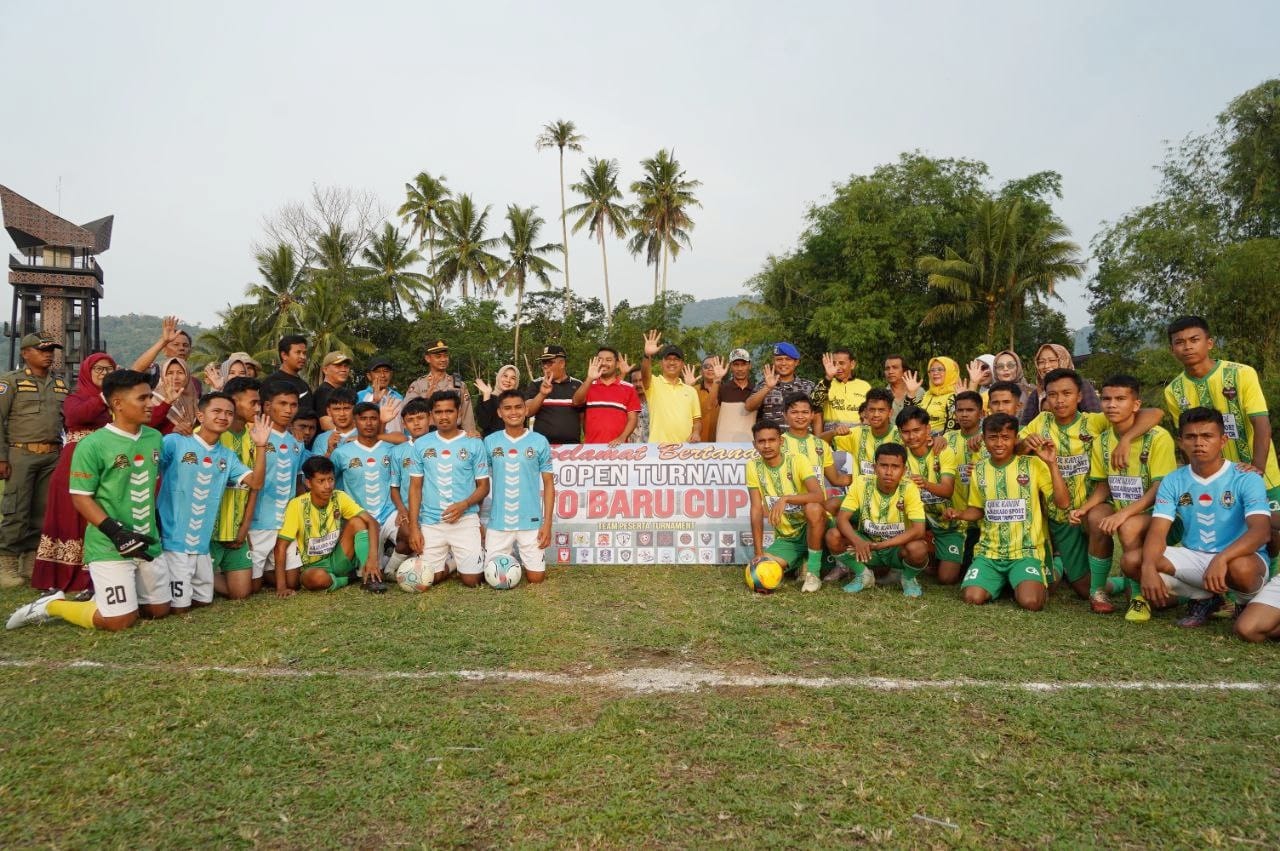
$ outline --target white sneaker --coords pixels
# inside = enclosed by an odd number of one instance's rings
[[[821,580],[818,576],[806,571],[805,576],[801,590],[804,593],[812,593],[821,590],[822,586]]]
[[[49,602],[65,599],[63,591],[56,591],[40,597],[31,603],[20,607],[11,615],[6,624],[6,629],[13,630],[24,626],[44,623],[54,619],[46,613]]]

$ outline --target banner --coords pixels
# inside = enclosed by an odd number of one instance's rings
[[[757,454],[750,444],[679,444],[566,445],[552,447],[556,486],[555,515],[547,561],[560,564],[711,564],[730,565],[747,563],[753,555],[745,464]],[[766,521],[765,544],[774,537]]]

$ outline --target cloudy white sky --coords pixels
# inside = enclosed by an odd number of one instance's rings
[[[263,215],[307,195],[313,183],[369,189],[394,210],[406,180],[421,170],[447,175],[450,186],[492,206],[495,235],[506,203],[537,204],[554,231],[558,206],[556,157],[532,144],[543,122],[571,118],[588,137],[587,150],[566,163],[571,178],[591,155],[618,158],[629,184],[640,160],[667,145],[703,186],[693,249],[672,266],[671,287],[704,297],[737,294],[768,254],[793,247],[807,205],[823,198],[835,182],[894,159],[905,149],[987,161],[995,182],[1049,168],[1065,175],[1061,214],[1084,246],[1100,225],[1152,196],[1165,142],[1206,129],[1229,99],[1277,72],[1273,50],[1280,5],[1263,3],[898,3],[653,2],[627,6],[593,3],[34,3],[0,0],[0,64],[8,95],[0,126],[0,182],[55,210],[76,222],[116,214],[103,313],[175,313],[206,324],[255,277],[251,246],[261,236]],[[575,288],[603,295],[598,250],[583,232],[569,242]],[[650,293],[652,275],[615,246],[610,259],[615,296]],[[1064,308],[1073,327],[1087,322],[1082,286],[1067,286]]]

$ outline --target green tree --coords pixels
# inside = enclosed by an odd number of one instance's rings
[[[559,251],[563,246],[552,243],[536,244],[545,221],[542,217],[536,214],[536,207],[522,208],[516,205],[509,205],[506,216],[508,228],[501,241],[507,252],[507,260],[498,280],[504,285],[506,296],[516,295],[516,312],[514,330],[513,357],[518,357],[520,346],[520,334],[526,283],[531,278],[550,288],[551,282],[547,272],[557,271],[557,267],[546,259],[546,255]]]
[[[285,244],[278,244],[273,248],[260,251],[255,255],[260,281],[247,285],[246,294],[255,304],[257,320],[269,336],[278,336],[281,329],[299,326],[304,303],[309,289],[309,279],[308,270],[297,263],[293,248]]]
[[[561,203],[562,249],[564,256],[565,299],[567,304],[571,303],[571,292],[569,266],[568,239],[564,171],[564,153],[566,148],[571,151],[580,152],[586,137],[578,133],[574,122],[560,119],[544,125],[540,134],[535,141],[537,151],[555,147],[559,154],[559,186]]]
[[[300,333],[307,337],[310,349],[318,354],[308,359],[307,376],[309,383],[315,384],[320,380],[321,353],[340,351],[359,361],[358,355],[369,355],[374,347],[359,335],[360,315],[351,309],[350,300],[334,279],[321,277],[316,280],[308,292],[300,319]]]
[[[230,305],[218,313],[219,324],[212,329],[198,335],[194,347],[197,352],[206,356],[208,360],[221,360],[233,352],[246,352],[261,362],[273,353],[274,347],[265,332],[261,315],[254,304],[245,303],[237,305]]]
[[[435,266],[435,233],[441,219],[444,207],[451,203],[451,191],[445,184],[446,178],[443,174],[437,178],[424,171],[419,173],[412,182],[405,184],[406,201],[398,208],[397,214],[411,227],[410,235],[419,237],[419,248],[427,245],[431,267]]]
[[[651,234],[661,252],[662,267],[661,291],[666,293],[668,281],[668,261],[684,247],[691,247],[690,233],[695,224],[689,213],[693,207],[702,207],[693,191],[702,185],[700,181],[689,179],[671,150],[662,149],[653,157],[642,161],[643,178],[631,184],[631,190],[637,197],[636,210],[637,232],[645,231]],[[650,257],[653,249],[645,242],[646,255]]]
[[[384,311],[384,318],[403,318],[406,304],[416,312],[421,308],[421,293],[428,284],[428,278],[419,272],[409,271],[411,267],[423,261],[419,251],[408,248],[409,236],[402,237],[393,225],[386,223],[383,229],[361,252],[361,257],[367,265],[360,270],[365,281],[375,286],[381,304],[389,306],[389,311]]]
[[[463,193],[454,202],[443,208],[441,223],[441,249],[435,260],[434,273],[442,286],[450,287],[455,283],[460,285],[462,301],[466,302],[470,296],[470,288],[473,284],[479,296],[489,292],[500,261],[492,252],[501,240],[485,236],[490,206],[478,211],[471,195]]]
[[[618,186],[619,166],[617,160],[600,160],[593,157],[588,159],[588,167],[580,172],[580,181],[571,185],[570,189],[582,196],[586,200],[566,210],[567,215],[575,215],[579,217],[573,226],[573,233],[578,233],[585,225],[590,236],[595,236],[600,244],[604,277],[606,313],[610,317],[612,313],[612,306],[606,248],[606,234],[611,232],[618,240],[626,236],[630,219],[630,210],[618,202],[623,196]]]

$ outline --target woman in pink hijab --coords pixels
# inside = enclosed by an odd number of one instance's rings
[[[1044,378],[1050,372],[1057,369],[1076,369],[1070,352],[1063,345],[1047,343],[1040,346],[1035,355],[1034,362],[1037,372],[1037,380],[1035,390],[1026,401],[1022,411],[1020,422],[1023,426],[1029,423],[1039,414],[1045,396]],[[1081,396],[1079,410],[1085,412],[1101,412],[1100,401],[1095,389],[1089,381],[1082,379]]]

